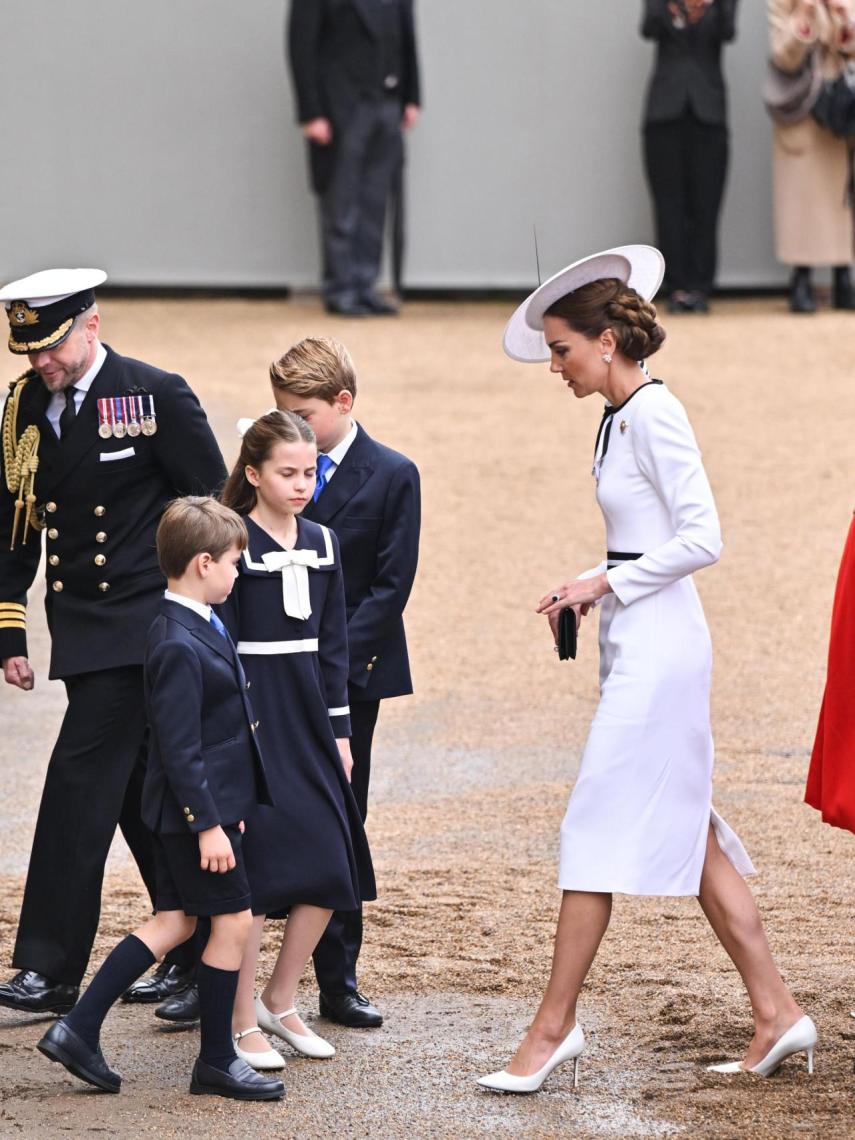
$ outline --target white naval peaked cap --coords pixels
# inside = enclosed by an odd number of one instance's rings
[[[591,255],[573,263],[554,275],[536,289],[516,310],[506,325],[503,338],[503,350],[513,359],[523,362],[542,362],[550,360],[550,352],[543,334],[543,320],[545,311],[562,297],[594,281],[606,278],[616,278],[632,288],[646,300],[652,300],[661,284],[664,275],[665,263],[661,252],[654,247],[640,244],[621,246]]]
[[[8,346],[13,353],[24,354],[54,348],[63,342],[71,332],[76,316],[90,307],[95,301],[94,289],[106,280],[107,274],[103,270],[90,268],[44,270],[10,283],[0,289],[0,301],[4,302],[10,326]]]

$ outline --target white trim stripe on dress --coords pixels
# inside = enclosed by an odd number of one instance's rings
[[[330,532],[328,528],[318,523],[323,534],[325,546],[325,552],[323,556],[319,555],[317,565],[320,566],[331,565],[334,561],[334,556]],[[274,572],[262,562],[256,562],[251,559],[249,551],[247,547],[243,552],[243,557],[247,567],[257,571]]]
[[[327,712],[330,717],[347,716],[351,715],[349,706],[342,706],[344,707],[328,708]]]
[[[273,655],[318,652],[319,643],[317,638],[278,641],[238,641],[237,650],[239,654],[254,655]]]

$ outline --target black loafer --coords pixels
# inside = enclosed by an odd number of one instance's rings
[[[199,1020],[200,1012],[198,988],[194,981],[185,989],[162,1004],[155,1011],[155,1016],[169,1022],[194,1022]]]
[[[252,1069],[250,1065],[236,1056],[230,1064],[227,1072],[213,1067],[199,1058],[194,1065],[189,1092],[196,1095],[215,1095],[243,1101],[263,1101],[281,1099],[285,1094],[285,1087],[281,1080],[264,1076]]]
[[[193,983],[195,968],[186,969],[175,965],[163,963],[149,977],[138,979],[122,996],[122,1001],[128,1003],[143,1003],[147,1004],[161,1002],[177,994],[182,993]]]
[[[106,1092],[119,1093],[121,1086],[121,1076],[109,1068],[99,1047],[95,1051],[63,1020],[59,1020],[48,1029],[37,1046],[40,1052],[52,1061],[60,1063],[70,1072],[85,1082]]]
[[[375,1028],[383,1025],[383,1017],[379,1010],[363,995],[356,990],[339,995],[319,994],[319,1008],[321,1016],[344,1026],[356,1028]]]
[[[61,1014],[69,1012],[77,1002],[80,987],[57,982],[35,971],[21,971],[8,982],[0,984],[0,1006],[26,1012],[39,1013],[50,1012]]]

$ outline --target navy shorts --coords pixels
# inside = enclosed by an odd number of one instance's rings
[[[190,916],[212,916],[238,912],[251,908],[251,895],[242,852],[242,836],[237,823],[222,826],[231,843],[235,859],[235,868],[224,873],[202,871],[200,863],[199,835],[189,832],[182,834],[154,834],[156,884],[155,907],[156,912],[179,910]]]

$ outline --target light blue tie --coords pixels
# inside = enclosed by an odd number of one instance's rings
[[[313,501],[317,502],[322,492],[327,484],[327,475],[331,468],[335,466],[334,462],[327,454],[319,454],[317,460],[317,478],[316,487],[313,496]]]
[[[210,617],[210,623],[216,631],[228,641],[229,637],[228,633],[224,624],[212,609]]]

